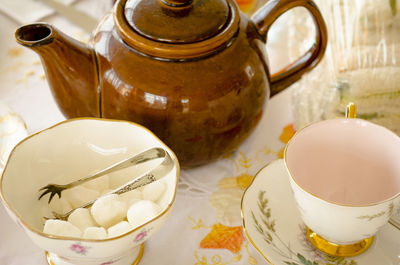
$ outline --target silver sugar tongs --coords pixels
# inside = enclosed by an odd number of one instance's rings
[[[40,189],[45,191],[40,195],[39,200],[46,194],[51,192],[49,203],[56,193],[61,199],[61,193],[62,191],[79,185],[99,177],[128,167],[158,158],[163,158],[162,162],[157,166],[137,177],[120,187],[101,196],[112,194],[121,194],[149,184],[160,179],[172,170],[174,164],[168,152],[161,148],[156,147],[145,151],[132,157],[119,162],[93,175],[86,177],[65,185],[50,184]],[[64,214],[60,214],[55,212],[51,212],[56,219],[67,220],[69,216],[75,209],[74,209]],[[96,201],[93,200],[76,208],[88,208]]]

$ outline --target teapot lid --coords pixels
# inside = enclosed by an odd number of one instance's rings
[[[190,43],[202,41],[218,34],[228,22],[230,15],[230,8],[225,0],[127,0],[124,9],[125,18],[130,27],[135,31],[146,38],[160,42],[171,43]]]
[[[239,9],[234,0],[119,0],[114,7],[113,14],[115,26],[119,36],[123,42],[141,54],[159,60],[185,61],[211,55],[231,45],[238,33],[241,21],[241,17]]]

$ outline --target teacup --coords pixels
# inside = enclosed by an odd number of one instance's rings
[[[399,201],[400,183],[400,138],[386,128],[382,127],[361,119],[340,118],[315,123],[298,131],[288,144],[285,150],[285,162],[290,178],[290,182],[298,208],[307,227],[307,237],[316,248],[328,254],[336,256],[353,256],[364,252],[371,245],[374,236],[381,227],[386,224],[396,210]]]

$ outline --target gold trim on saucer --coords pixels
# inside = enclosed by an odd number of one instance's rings
[[[280,160],[279,159],[268,163],[257,172],[254,176],[251,182],[248,186],[243,193],[241,200],[241,208],[242,226],[244,231],[248,239],[255,249],[263,256],[266,261],[272,265],[274,265],[263,253],[257,246],[254,242],[247,230],[245,221],[244,216],[244,212],[243,207],[244,199],[246,194],[253,184],[255,180],[262,171],[269,166],[274,163],[276,163]]]
[[[144,244],[143,242],[140,246],[140,249],[138,255],[131,265],[138,265],[143,256],[144,250]],[[45,251],[46,259],[49,265],[55,265],[53,261],[51,260],[50,255],[48,251]]]
[[[47,261],[49,265],[55,265],[51,259],[50,258],[49,252],[47,251],[45,251],[46,258],[46,262]]]
[[[325,239],[320,236],[307,227],[306,228],[306,234],[308,239],[313,246],[319,250],[327,254],[332,256],[345,257],[349,257],[358,255],[366,251],[371,245],[374,239],[374,237],[367,238],[360,241],[356,243],[347,245],[341,245],[332,243]]]
[[[140,247],[139,253],[137,257],[133,263],[130,265],[135,265],[139,264],[139,263],[142,258],[144,250],[144,243],[142,243]]]

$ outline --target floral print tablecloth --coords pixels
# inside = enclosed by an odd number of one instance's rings
[[[240,203],[243,192],[251,182],[255,174],[266,164],[281,157],[285,145],[294,133],[291,114],[290,91],[285,91],[272,98],[266,106],[259,124],[251,135],[236,151],[209,165],[189,170],[182,170],[176,198],[171,215],[164,227],[146,242],[143,257],[140,264],[173,264],[214,265],[237,264],[266,264],[265,259],[257,252],[246,238],[242,228]],[[0,98],[25,120],[29,132],[34,133],[64,119],[56,106],[47,86],[39,59],[34,53],[15,44],[13,38],[13,31],[18,25],[0,14],[0,20],[3,25],[0,29],[1,42],[0,43]],[[34,245],[17,225],[13,223],[6,213],[4,207],[0,205],[0,265],[47,265],[43,251]],[[54,16],[49,21],[76,38],[87,39],[87,35],[67,22]],[[270,58],[273,64],[279,58],[279,54],[275,53]]]
[[[263,166],[272,161],[282,157],[284,147],[294,133],[290,111],[290,92],[285,92],[271,100],[266,108],[260,124],[249,138],[237,151],[210,165],[190,170],[183,170],[180,179],[176,201],[171,217],[164,228],[154,241],[149,242],[149,245],[154,245],[161,249],[162,245],[168,246],[176,252],[171,256],[169,262],[163,263],[165,257],[159,259],[160,264],[184,264],[207,265],[240,264],[266,264],[265,259],[257,252],[246,238],[242,228],[241,212],[240,205],[243,192],[251,182],[254,176]],[[145,252],[144,259],[150,254]],[[181,257],[184,263],[178,262]]]

